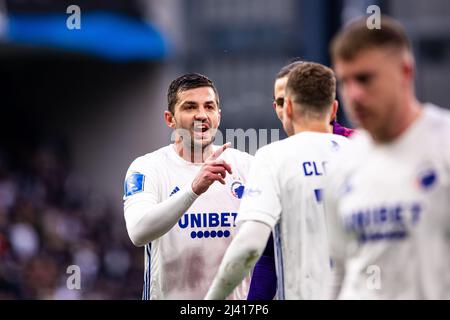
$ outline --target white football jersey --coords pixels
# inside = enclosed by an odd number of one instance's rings
[[[342,145],[348,142],[346,138],[337,135],[312,132],[302,132],[283,140],[270,144],[258,150],[249,173],[249,177],[240,209],[239,222],[251,220],[263,222],[273,228],[278,286],[277,299],[323,299],[328,297],[328,283],[330,272],[330,264],[325,216],[322,198],[323,180],[326,173],[328,162],[333,159]]]
[[[338,299],[450,299],[450,113],[433,105],[426,105],[420,117],[395,142],[384,144],[375,144],[366,131],[361,131],[355,137],[351,147],[342,152],[343,161],[335,162],[336,166],[330,169],[328,189],[338,191],[326,195],[326,209],[329,220],[330,253],[338,268],[342,270],[342,286]]]
[[[224,254],[235,233],[235,221],[251,161],[253,157],[246,153],[230,148],[225,150],[219,158],[225,160],[231,167],[234,174],[225,176],[226,186],[218,182],[213,183],[205,193],[198,197],[188,210],[170,231],[145,246],[145,267],[143,299],[203,299],[214,278]],[[178,156],[172,144],[138,158],[132,163],[127,173],[124,201],[124,209],[137,202],[150,200],[155,204],[162,202],[183,188],[189,187],[202,165],[189,162]],[[246,299],[249,285],[248,277],[227,299]]]

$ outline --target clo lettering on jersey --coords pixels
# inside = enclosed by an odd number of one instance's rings
[[[345,216],[344,225],[347,232],[356,233],[359,241],[363,243],[371,241],[388,240],[398,240],[408,237],[407,225],[415,226],[419,221],[422,210],[422,206],[418,203],[411,203],[409,204],[397,204],[389,206],[383,205],[376,207],[355,210],[350,214]]]
[[[322,163],[318,163],[315,161],[306,161],[308,162],[303,162],[303,171],[305,176],[322,176],[326,174],[326,166],[327,162],[325,161],[320,162]]]
[[[217,229],[235,227],[235,221],[238,213],[232,212],[225,212],[217,213],[213,212],[211,213],[186,213],[180,218],[178,222],[178,226],[183,229],[217,228]],[[190,234],[191,238],[199,238],[206,237],[204,238],[212,237],[210,238],[221,237],[229,237],[231,234],[229,230],[202,230],[198,231],[194,230]]]
[[[130,196],[143,191],[144,190],[144,186],[145,178],[144,174],[135,172],[126,178],[124,185],[124,193],[126,197]]]

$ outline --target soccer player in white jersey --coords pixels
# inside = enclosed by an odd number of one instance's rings
[[[274,230],[275,254],[277,262],[278,299],[321,299],[328,298],[329,288],[330,265],[325,218],[322,200],[322,182],[327,169],[327,163],[334,157],[341,145],[347,142],[346,138],[332,134],[330,122],[335,116],[337,109],[337,102],[335,98],[336,81],[332,70],[320,64],[305,62],[290,72],[286,87],[286,93],[282,121],[289,138],[270,144],[258,150],[250,170],[248,182],[241,205],[239,217],[240,229],[226,253],[213,283],[205,299],[224,299],[245,276],[261,255],[272,230]]]
[[[351,120],[365,130],[356,134],[354,144],[340,154],[346,160],[335,162],[336,166],[329,170],[327,188],[339,191],[326,194],[326,210],[329,221],[330,251],[338,275],[335,296],[341,299],[450,299],[450,112],[430,104],[420,104],[415,95],[414,84],[414,59],[408,39],[401,25],[393,19],[382,16],[380,29],[367,29],[365,17],[356,21],[342,30],[332,42],[331,49],[334,66],[347,112]]]
[[[125,181],[124,212],[128,233],[135,246],[145,246],[145,269],[143,299],[199,299],[203,298],[217,270],[224,253],[235,232],[235,221],[252,157],[246,153],[229,148],[229,144],[219,147],[212,145],[220,122],[219,96],[213,83],[205,76],[198,74],[186,74],[174,80],[168,89],[168,109],[165,113],[165,120],[168,126],[177,131],[174,143],[136,159],[129,167]],[[229,299],[245,299],[248,289],[248,281],[228,296]]]
[[[260,258],[253,268],[249,292],[247,296],[247,300],[271,300],[276,296],[277,282],[274,245],[273,237],[271,234],[266,247]],[[279,120],[282,121],[282,116],[284,103],[285,89],[290,72],[304,62],[297,59],[282,67],[275,78],[273,96],[274,96],[273,107]],[[347,137],[351,136],[355,130],[344,127],[338,123],[336,119],[332,119],[330,126],[333,134],[341,135]]]

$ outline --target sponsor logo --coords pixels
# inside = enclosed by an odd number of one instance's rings
[[[186,213],[179,219],[178,224],[179,228],[184,229],[192,229],[189,235],[192,239],[199,238],[227,238],[231,236],[230,228],[235,227],[235,220],[237,216],[237,212],[223,212],[219,213],[213,212],[211,213]]]
[[[414,226],[420,221],[420,217],[423,209],[420,203],[401,203],[390,205],[384,205],[354,210],[351,214],[345,215],[344,222],[345,230],[350,233],[354,233],[357,237],[359,242],[363,243],[384,240],[400,240],[408,237],[408,229]]]

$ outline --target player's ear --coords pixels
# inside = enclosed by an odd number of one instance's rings
[[[405,53],[402,58],[402,71],[407,86],[414,82],[415,72],[415,63],[414,59],[410,54],[406,53]]]
[[[332,105],[331,112],[331,120],[330,122],[336,119],[338,109],[339,105],[339,102],[336,100],[335,100]]]
[[[164,113],[164,117],[166,124],[169,128],[175,129],[176,124],[175,123],[174,115],[169,111],[165,111]]]
[[[285,99],[285,101],[283,109],[285,109],[286,115],[289,119],[292,119],[293,111],[293,103],[290,97],[286,96]]]

